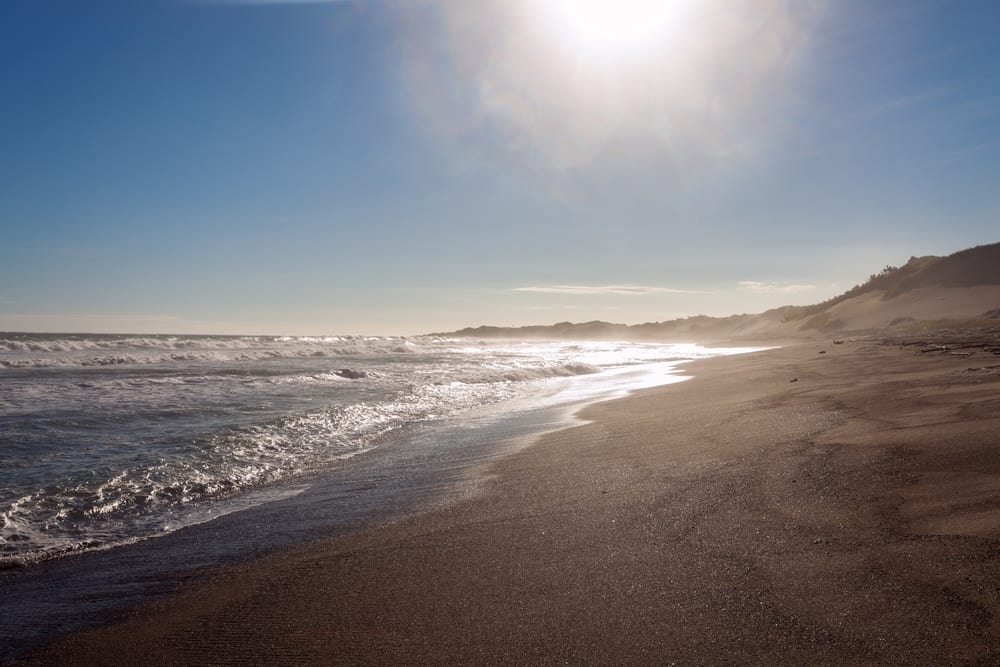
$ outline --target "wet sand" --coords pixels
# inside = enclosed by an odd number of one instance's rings
[[[590,423],[554,433],[486,468],[478,494],[443,508],[213,573],[172,597],[153,603],[118,624],[64,638],[30,659],[46,664],[1000,664],[1000,357],[973,347],[970,355],[869,341],[812,343],[690,364],[694,379],[590,407],[582,414]]]

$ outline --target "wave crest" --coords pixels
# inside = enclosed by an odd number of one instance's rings
[[[409,355],[425,346],[403,337],[374,337],[352,336],[308,337],[130,337],[123,336],[34,337],[0,338],[0,367],[15,369],[22,368],[94,367],[140,365],[160,365],[181,362],[259,361],[271,359],[298,359],[374,355]]]

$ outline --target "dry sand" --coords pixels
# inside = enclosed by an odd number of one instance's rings
[[[980,349],[969,357],[874,342],[846,342],[841,345],[813,343],[690,365],[695,379],[591,407],[584,414],[592,423],[547,435],[534,445],[493,464],[479,496],[364,532],[287,551],[275,557],[218,572],[174,597],[152,604],[118,625],[71,636],[32,658],[40,663],[75,664],[1000,664],[1000,358]]]

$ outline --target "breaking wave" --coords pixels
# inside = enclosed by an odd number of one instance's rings
[[[19,338],[0,338],[0,366],[12,368],[99,367],[105,366],[158,365],[177,363],[206,363],[236,361],[257,361],[271,359],[301,359],[352,356],[372,354],[409,354],[420,349],[420,345],[405,337],[373,337],[351,336],[317,337],[127,337],[123,336],[42,338],[23,335]]]

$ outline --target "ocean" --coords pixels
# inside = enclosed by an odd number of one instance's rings
[[[578,401],[588,394],[599,395],[674,380],[671,363],[726,352],[688,345],[587,342],[566,343],[466,340],[435,337],[383,337],[155,336],[16,334],[0,334],[0,566],[31,562],[85,550],[106,548],[158,535],[284,494],[297,483],[377,447],[393,446],[407,427],[416,423],[446,425],[485,407],[529,399],[533,407]]]
[[[0,333],[0,584],[8,601],[18,606],[17,624],[10,615],[2,634],[11,655],[56,634],[87,625],[78,607],[97,613],[149,598],[166,571],[207,566],[256,555],[382,516],[405,513],[438,496],[452,495],[474,466],[539,432],[567,425],[580,405],[642,388],[682,380],[678,366],[683,361],[746,350],[657,343],[508,341],[430,337],[133,336]]]

